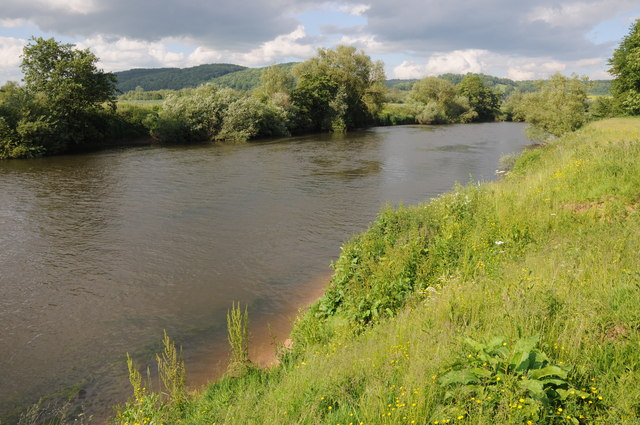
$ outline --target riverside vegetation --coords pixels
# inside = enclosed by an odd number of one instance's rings
[[[120,408],[116,424],[447,424],[585,424],[638,423],[640,415],[640,351],[636,350],[640,341],[640,272],[637,261],[640,251],[640,118],[617,118],[591,123],[582,129],[524,152],[501,181],[463,186],[422,205],[383,210],[369,229],[345,245],[325,295],[297,319],[292,333],[293,347],[279,350],[279,365],[266,369],[247,366],[242,373],[231,373],[177,404],[172,397],[145,393]],[[247,335],[237,330],[232,335]]]
[[[142,138],[164,143],[236,142],[259,138],[328,131],[343,132],[372,125],[468,123],[501,120],[523,120],[531,123],[537,139],[558,135],[578,128],[590,119],[636,113],[638,84],[634,53],[640,43],[635,26],[611,60],[611,70],[618,78],[613,83],[614,97],[600,96],[592,101],[587,94],[593,85],[585,79],[557,75],[537,83],[537,91],[524,93],[493,77],[482,75],[428,77],[413,83],[401,82],[396,86],[411,90],[387,89],[382,65],[354,47],[340,46],[334,49],[319,49],[316,56],[302,63],[273,66],[259,72],[225,64],[195,67],[179,74],[193,83],[203,76],[232,79],[240,73],[260,84],[248,92],[206,84],[193,88],[145,92],[142,88],[126,93],[116,103],[116,76],[97,69],[98,58],[87,50],[78,50],[69,44],[61,44],[52,39],[33,38],[24,49],[22,65],[25,84],[8,83],[0,88],[0,158],[24,158],[61,153],[88,146],[105,146]],[[120,75],[130,81],[156,74],[150,70],[136,70]],[[167,69],[158,71],[171,81],[179,70]]]

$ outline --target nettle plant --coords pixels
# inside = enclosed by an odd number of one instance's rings
[[[569,369],[566,365],[553,363],[545,353],[538,348],[539,336],[521,339],[510,345],[505,338],[496,337],[484,344],[468,338],[463,341],[473,350],[464,361],[459,361],[437,380],[445,390],[444,400],[434,419],[441,423],[448,418],[461,418],[470,415],[484,415],[507,416],[514,423],[537,424],[580,424],[587,423],[589,413],[598,408],[602,399],[595,386],[580,386],[569,375]]]

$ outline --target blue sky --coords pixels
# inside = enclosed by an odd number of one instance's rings
[[[357,46],[375,59],[384,61],[387,78],[417,78],[449,72],[481,72],[514,79],[545,78],[556,71],[566,74],[574,72],[595,79],[607,78],[607,60],[640,12],[637,0],[604,0],[515,2],[511,0],[403,0],[340,1],[258,0],[210,1],[194,0],[72,0],[4,0],[0,16],[0,83],[21,78],[19,67],[21,50],[31,36],[54,37],[58,40],[91,49],[101,60],[100,64],[107,72],[143,67],[184,67],[207,63],[234,63],[252,67],[306,59],[314,55],[318,48],[344,44]]]

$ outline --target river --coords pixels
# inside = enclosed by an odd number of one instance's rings
[[[269,332],[282,339],[296,310],[316,297],[330,274],[329,264],[337,258],[342,244],[366,228],[384,204],[416,204],[450,189],[457,182],[494,179],[500,155],[519,151],[527,144],[521,123],[490,123],[431,127],[409,126],[375,128],[346,135],[317,135],[244,144],[130,148],[30,160],[0,161],[0,418],[35,402],[39,397],[73,388],[80,394],[73,401],[100,422],[112,413],[111,405],[125,401],[129,394],[124,354],[131,353],[141,365],[152,364],[152,353],[158,349],[164,328],[183,348],[191,387],[201,385],[224,369],[226,350],[225,315],[234,300],[248,306],[254,334],[253,356],[261,356],[269,345]]]

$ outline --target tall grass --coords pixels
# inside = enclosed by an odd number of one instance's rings
[[[253,369],[238,377],[226,376],[192,398],[174,421],[180,424],[495,424],[640,424],[640,120],[617,119],[592,123],[582,130],[522,154],[501,182],[462,187],[420,206],[384,210],[367,231],[346,244],[336,265],[332,283],[323,298],[299,317],[292,333],[293,348],[282,356],[280,365],[267,370]]]

